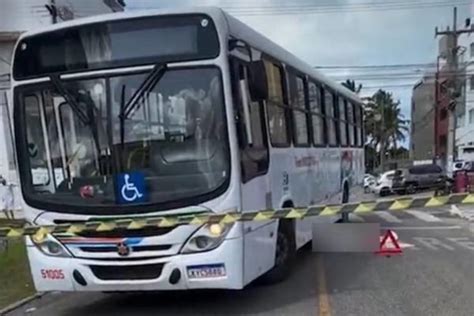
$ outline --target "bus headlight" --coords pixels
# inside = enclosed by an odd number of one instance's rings
[[[31,237],[31,240],[34,245],[43,253],[48,256],[59,257],[72,257],[62,244],[49,235],[45,236],[47,237],[40,239],[42,240],[37,240],[33,237]]]
[[[191,253],[208,251],[216,248],[222,243],[229,232],[233,226],[233,223],[229,224],[222,224],[215,223],[211,224],[207,224],[203,226],[197,231],[194,234],[186,243],[184,247],[182,248],[181,253]]]

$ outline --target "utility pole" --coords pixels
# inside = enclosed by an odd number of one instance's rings
[[[460,88],[462,81],[459,81],[459,67],[458,54],[459,52],[458,39],[461,34],[470,33],[474,31],[473,29],[458,29],[457,26],[458,23],[457,18],[457,7],[453,7],[453,25],[451,31],[449,27],[443,31],[438,31],[438,28],[435,28],[435,37],[444,35],[448,37],[448,54],[446,57],[448,67],[449,79],[448,81],[450,104],[449,103],[448,119],[447,158],[451,155],[451,161],[446,158],[446,167],[456,159],[456,154],[455,134],[457,122],[456,123],[457,117],[456,112],[457,100],[460,95]],[[439,93],[436,93],[436,105],[439,106]],[[439,75],[437,72],[437,80],[436,84],[438,85]]]
[[[55,1],[56,0],[50,0],[50,4],[45,5],[46,8],[50,14],[52,18],[52,24],[56,24],[58,21],[58,12],[57,7]]]
[[[383,102],[381,108],[381,114],[379,134],[381,139],[381,146],[380,153],[381,151],[380,162],[381,172],[383,173],[385,170],[385,158],[386,160],[385,153],[386,142],[385,135],[386,137],[385,129],[385,125],[384,127],[385,122],[384,118],[385,112],[385,102]]]

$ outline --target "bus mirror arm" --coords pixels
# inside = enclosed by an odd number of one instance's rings
[[[253,60],[252,50],[251,46],[247,42],[237,39],[230,39],[229,42],[229,52],[237,48],[242,48],[247,50],[248,56],[250,61],[249,64],[249,70],[248,74],[249,88],[251,100],[255,102],[259,102],[267,100],[268,96],[268,92],[266,72],[265,66],[263,60]]]
[[[246,42],[241,40],[235,39],[230,39],[229,42],[229,51],[232,51],[237,48],[242,48],[246,50],[247,50],[250,61],[251,63],[253,60],[252,51],[250,45]]]
[[[243,114],[244,116],[245,128],[247,143],[248,145],[252,145],[253,143],[252,133],[251,126],[249,102],[249,97],[247,92],[246,81],[242,79],[242,80],[239,81],[240,91],[242,98]]]

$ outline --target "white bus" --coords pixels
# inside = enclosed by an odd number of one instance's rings
[[[357,96],[339,84],[328,80],[308,65],[241,22],[216,7],[112,14],[64,23],[24,34],[16,45],[12,69],[14,102],[13,106],[15,141],[25,215],[32,224],[44,225],[124,218],[134,218],[176,214],[243,212],[330,202],[347,202],[363,181],[363,139],[361,102]],[[281,280],[288,274],[296,251],[311,240],[311,224],[320,217],[301,220],[276,220],[218,225],[183,225],[167,228],[149,227],[134,230],[86,231],[75,234],[55,234],[41,240],[27,237],[27,248],[35,286],[40,291],[130,291],[211,288],[241,289],[260,276],[272,281]]]

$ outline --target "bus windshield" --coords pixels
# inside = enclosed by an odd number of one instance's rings
[[[67,206],[100,208],[115,207],[122,203],[118,197],[117,176],[124,173],[138,173],[143,176],[148,198],[142,203],[153,205],[186,200],[191,204],[201,196],[210,194],[223,186],[229,173],[227,135],[221,79],[219,68],[217,67],[166,68],[158,79],[143,92],[143,86],[150,74],[146,72],[99,78],[75,80],[53,80],[47,84],[20,87],[15,90],[19,104],[16,126],[22,143],[19,149],[25,196],[31,202],[47,203],[47,208],[62,207],[58,210],[68,210]],[[124,106],[136,97],[138,90],[142,90],[141,96],[135,101],[126,116],[122,116]]]

